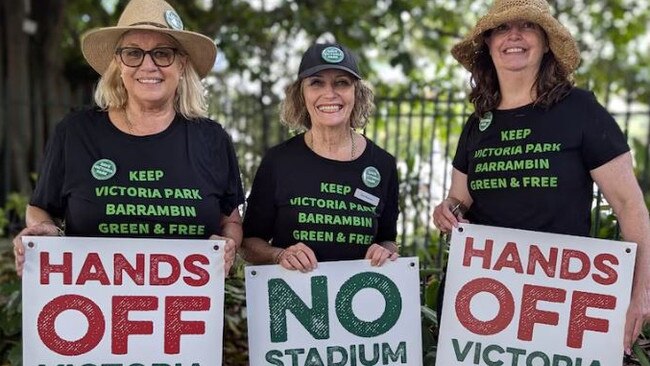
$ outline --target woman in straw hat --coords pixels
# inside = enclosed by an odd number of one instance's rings
[[[574,88],[571,75],[579,65],[580,56],[576,43],[568,31],[551,14],[549,5],[543,0],[496,0],[486,16],[480,18],[473,30],[458,44],[453,47],[452,54],[471,74],[471,100],[476,110],[464,126],[453,163],[452,184],[447,198],[434,209],[433,222],[443,232],[448,232],[461,222],[584,236],[589,236],[593,185],[595,181],[617,214],[625,240],[639,244],[633,296],[628,315],[624,344],[628,352],[650,311],[650,223],[641,191],[633,173],[631,156],[625,137],[614,120],[589,92]]]
[[[387,260],[395,260],[398,256],[395,240],[398,211],[398,188],[395,158],[353,130],[365,126],[374,108],[372,91],[361,79],[357,63],[351,52],[341,45],[333,43],[316,43],[304,53],[299,68],[297,80],[286,88],[286,97],[282,104],[281,118],[285,124],[294,129],[306,131],[271,149],[265,156],[257,172],[249,198],[244,223],[244,239],[242,253],[247,261],[257,264],[279,264],[287,270],[313,271],[319,261],[370,259],[372,265],[381,265]]]
[[[238,208],[244,199],[237,161],[230,138],[219,124],[208,119],[203,87],[200,81],[211,69],[216,57],[216,46],[211,39],[200,34],[183,30],[183,23],[173,8],[163,0],[132,0],[125,8],[116,26],[91,30],[82,36],[82,51],[87,61],[101,76],[95,94],[96,108],[70,114],[59,124],[48,144],[36,188],[27,210],[27,226],[14,241],[17,271],[22,272],[24,253],[20,237],[26,235],[114,236],[121,237],[201,238],[218,238],[226,240],[225,258],[227,274],[242,236],[241,219]]]

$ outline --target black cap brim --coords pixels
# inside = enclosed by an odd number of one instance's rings
[[[299,79],[303,79],[307,77],[311,76],[321,71],[328,69],[336,69],[345,71],[349,73],[358,79],[362,79],[361,76],[350,68],[346,66],[334,64],[321,64],[323,65],[318,65],[307,69],[303,71],[303,72],[299,74]]]

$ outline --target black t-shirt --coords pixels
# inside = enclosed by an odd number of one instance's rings
[[[468,187],[473,203],[466,216],[473,223],[495,226],[584,236],[588,236],[590,229],[590,212],[593,199],[593,181],[589,172],[629,150],[625,137],[612,117],[596,100],[592,93],[574,88],[569,95],[548,110],[529,105],[510,110],[495,110],[491,119],[471,117],[464,127],[453,163],[454,167],[468,176]]]
[[[133,136],[122,132],[111,123],[106,112],[92,109],[69,114],[57,127],[47,146],[37,185],[30,204],[44,209],[54,217],[64,219],[66,235],[79,236],[159,237],[172,238],[206,238],[213,234],[219,234],[221,214],[228,215],[243,202],[244,198],[235,152],[230,138],[219,124],[209,119],[187,120],[178,114],[168,128],[157,134],[146,136]]]
[[[301,241],[311,248],[319,261],[363,259],[370,244],[388,240],[393,241],[396,237],[396,223],[398,215],[398,182],[395,158],[368,140],[366,149],[356,160],[345,162],[326,159],[316,154],[307,147],[304,141],[304,134],[300,134],[269,150],[258,169],[248,201],[244,223],[244,237],[258,237],[271,242],[273,246],[285,248]]]

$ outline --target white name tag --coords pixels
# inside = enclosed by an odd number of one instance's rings
[[[358,188],[355,190],[354,197],[355,197],[374,206],[376,206],[379,204],[380,200],[379,198],[373,195]]]

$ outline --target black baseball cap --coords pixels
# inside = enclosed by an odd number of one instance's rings
[[[358,79],[361,79],[360,74],[355,56],[346,48],[339,44],[335,43],[316,43],[307,49],[302,58],[300,65],[298,78],[303,79],[323,70],[330,69],[340,69],[348,72]]]

